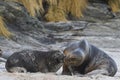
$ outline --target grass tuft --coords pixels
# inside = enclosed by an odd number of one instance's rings
[[[108,3],[110,6],[113,12],[118,12],[120,9],[120,0],[109,0]]]
[[[11,34],[12,35],[7,29],[2,16],[0,16],[0,34],[1,36],[5,36],[6,38],[10,38]]]
[[[85,10],[87,5],[88,5],[88,0],[10,0],[12,1],[16,1],[22,3],[26,8],[30,14],[31,16],[36,17],[42,16],[44,20],[45,19],[47,21],[67,21],[67,19],[69,14],[73,16],[74,17],[75,17],[79,18],[83,16],[83,10]],[[111,8],[113,12],[118,12],[120,8],[120,0],[107,0],[109,5]],[[44,3],[42,2],[47,2],[48,6],[47,11],[46,10],[43,6],[46,6],[42,4]]]

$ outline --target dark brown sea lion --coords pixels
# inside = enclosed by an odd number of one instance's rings
[[[24,51],[16,52],[13,54],[8,58],[5,66],[8,72],[44,72],[42,73],[51,72],[56,72],[63,64],[64,54],[59,51],[55,50],[56,51],[45,51],[47,52],[43,51],[29,50],[22,50]]]
[[[117,71],[117,67],[115,61],[103,51],[99,49],[93,45],[89,44],[86,40],[82,40],[82,41],[70,44],[64,51],[64,53],[66,57],[64,63],[63,70],[63,74],[72,75],[70,74],[75,75],[79,75],[77,76],[86,75],[84,76],[90,75],[103,74],[101,75],[113,76],[115,75]]]

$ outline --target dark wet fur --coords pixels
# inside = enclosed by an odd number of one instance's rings
[[[54,72],[58,70],[61,66],[61,65],[63,62],[64,55],[58,51],[46,51],[48,52],[40,51],[24,50],[23,51],[14,53],[14,54],[9,57],[6,63],[6,67],[7,71],[12,72],[14,72],[14,70],[12,71],[11,69],[15,67],[19,67],[24,68],[28,71],[26,72]]]

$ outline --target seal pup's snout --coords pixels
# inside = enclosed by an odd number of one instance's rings
[[[64,58],[67,57],[60,51],[56,52],[54,55],[54,59],[59,63],[63,63],[64,62]]]
[[[61,55],[58,57],[60,63],[63,63],[65,58],[67,57],[63,54],[59,54]]]

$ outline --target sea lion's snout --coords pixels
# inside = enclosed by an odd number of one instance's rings
[[[82,52],[76,51],[75,52],[73,51],[72,53],[70,52],[65,55],[64,62],[66,65],[77,66],[79,66],[82,62],[83,57],[81,53]],[[79,64],[78,65],[78,63],[79,63]]]

